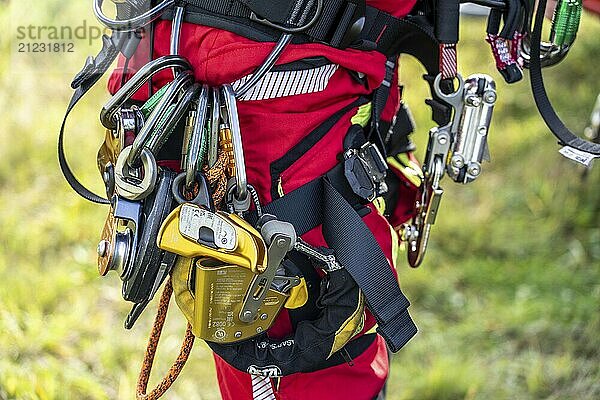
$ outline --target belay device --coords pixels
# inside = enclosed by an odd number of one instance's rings
[[[166,391],[182,369],[196,336],[206,340],[214,351],[235,368],[268,378],[318,370],[332,365],[330,359],[362,329],[365,306],[377,320],[378,330],[392,351],[398,351],[417,331],[407,311],[408,300],[403,296],[379,246],[354,209],[328,179],[317,179],[298,191],[319,189],[321,217],[307,222],[280,202],[298,195],[296,190],[267,205],[261,204],[257,191],[247,180],[236,100],[249,92],[269,72],[293,38],[301,43],[317,42],[341,49],[376,50],[388,56],[386,81],[373,95],[372,134],[344,147],[341,170],[350,194],[367,203],[388,192],[386,160],[410,149],[407,125],[398,115],[392,127],[379,123],[380,106],[387,98],[398,55],[411,54],[424,64],[432,94],[429,104],[438,127],[431,129],[412,221],[401,228],[402,238],[407,242],[409,265],[421,265],[443,193],[440,183],[445,174],[458,183],[467,184],[481,176],[483,160],[489,160],[488,137],[492,113],[498,96],[493,78],[483,73],[462,77],[456,67],[460,0],[422,0],[406,18],[398,19],[359,1],[297,0],[291,4],[243,1],[229,15],[209,1],[201,11],[197,0],[113,0],[118,10],[115,20],[102,13],[103,0],[93,0],[94,11],[100,22],[114,32],[103,38],[103,48],[95,58],[90,57],[72,83],[74,91],[59,134],[59,162],[70,186],[87,200],[110,206],[98,247],[98,271],[103,276],[113,271],[122,279],[122,297],[133,304],[124,326],[130,329],[162,285],[166,282],[137,389],[138,399],[156,399]],[[486,39],[491,47],[499,73],[509,84],[521,79],[523,66],[530,69],[534,96],[543,118],[564,147],[561,153],[585,163],[600,155],[600,145],[573,135],[555,115],[545,92],[540,68],[562,61],[575,40],[581,12],[581,0],[558,0],[549,43],[540,41],[546,0],[539,2],[533,30],[534,0],[478,0],[473,2],[491,8]],[[83,95],[99,80],[120,53],[129,60],[136,51],[142,33],[160,17],[172,19],[170,54],[149,61],[127,80],[102,109],[99,117],[106,131],[96,162],[106,188],[106,198],[89,191],[75,178],[66,161],[63,146],[66,118]],[[210,25],[276,43],[260,67],[234,91],[231,85],[212,87],[195,81],[192,64],[179,54],[180,37],[187,6],[195,7],[195,17]],[[152,362],[172,291],[189,324],[180,355],[165,379],[147,395],[146,390]],[[265,334],[283,308],[293,309],[303,306],[308,300],[308,284],[294,258],[296,253],[311,260],[324,274],[319,302],[323,308],[318,318],[298,325],[294,337],[284,342],[272,340]],[[174,78],[142,104],[132,101],[132,96],[162,70]],[[161,149],[173,143],[172,133],[183,130],[179,167],[161,161]],[[320,224],[331,248],[316,248],[303,241],[300,236]],[[372,276],[394,284],[382,290],[372,284]],[[371,343],[364,336],[357,339],[364,348]],[[341,219],[353,229],[339,227]],[[399,140],[396,130],[406,132]],[[287,211],[286,220],[277,215]]]

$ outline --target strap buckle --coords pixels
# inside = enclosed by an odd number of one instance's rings
[[[322,14],[324,0],[317,0],[316,9],[314,14],[312,18],[307,22],[299,26],[295,27],[287,27],[283,25],[272,22],[265,18],[258,16],[253,10],[250,14],[250,20],[264,25],[281,31],[285,33],[299,33],[307,30],[315,24]]]
[[[370,202],[387,191],[387,186],[385,182],[386,174],[388,168],[384,158],[378,148],[372,142],[367,142],[357,149],[352,148],[346,151],[344,155],[344,173],[349,184],[355,194]]]

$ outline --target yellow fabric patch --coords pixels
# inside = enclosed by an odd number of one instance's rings
[[[369,102],[359,107],[356,114],[351,118],[351,123],[360,125],[364,128],[368,123],[371,117],[371,103]]]
[[[364,335],[373,334],[375,334],[377,330],[378,324],[375,324],[371,329],[364,333]]]
[[[373,200],[373,204],[380,215],[384,215],[386,207],[386,203],[384,198],[382,197],[378,197]]]
[[[400,171],[414,186],[419,187],[421,186],[423,178],[423,174],[421,168],[415,163],[409,160],[406,155],[406,165],[399,162],[396,158],[392,157],[388,157],[386,161],[391,166]]]
[[[336,332],[334,336],[334,341],[328,358],[343,347],[355,336],[363,330],[365,320],[364,309],[365,301],[363,293],[359,289],[358,293],[357,306],[353,313],[348,318],[340,327]]]
[[[392,261],[393,267],[395,270],[398,264],[398,258],[400,253],[398,233],[394,230],[394,228],[390,226],[392,246]]]
[[[301,278],[300,277],[301,281],[300,285],[294,287],[290,290],[290,294],[284,305],[286,309],[296,309],[301,307],[305,305],[308,300],[308,291],[306,282],[305,278]]]

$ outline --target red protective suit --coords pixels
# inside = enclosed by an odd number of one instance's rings
[[[357,106],[350,109],[317,143],[274,179],[270,169],[271,164],[285,156],[291,148],[332,115],[378,87],[383,79],[385,71],[385,56],[374,51],[340,50],[320,44],[289,44],[276,65],[282,65],[307,58],[322,56],[329,60],[331,67],[321,67],[321,79],[311,93],[291,95],[265,95],[259,100],[241,100],[238,105],[248,180],[257,190],[263,203],[271,203],[274,193],[287,193],[324,174],[337,164],[343,140],[351,124],[350,120],[357,112]],[[355,400],[370,400],[378,395],[385,383],[388,372],[388,357],[385,342],[379,336],[370,347],[350,364],[346,363],[312,373],[296,374],[272,382],[276,398],[282,400],[300,399]],[[255,42],[224,30],[185,23],[182,30],[180,54],[188,59],[193,66],[197,81],[213,86],[230,83],[250,74],[260,65],[272,48],[272,44]],[[227,400],[253,400],[251,376],[233,368],[215,355],[218,379],[223,398]],[[364,219],[392,265],[392,241],[397,240],[387,220],[372,206],[372,211]],[[153,58],[169,54],[171,21],[159,21],[156,26]],[[369,4],[396,16],[403,16],[413,7],[415,0],[372,0]],[[273,337],[284,337],[290,335],[292,328],[288,314],[283,310],[268,333]],[[129,63],[126,75],[130,75],[150,58],[142,45]],[[109,89],[113,93],[120,87],[124,65],[121,59],[120,67],[110,76]],[[304,235],[305,240],[314,245],[325,245],[320,229],[316,228]],[[392,91],[391,100],[382,117],[390,120],[395,112],[399,97],[397,91]],[[153,83],[157,89],[172,79],[171,71],[164,71],[155,76]],[[349,71],[363,73],[367,84],[360,84]],[[147,99],[147,91],[144,87],[134,96],[138,101]],[[369,313],[364,331],[370,330],[376,324]]]

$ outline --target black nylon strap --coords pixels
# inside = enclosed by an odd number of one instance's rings
[[[355,280],[365,295],[370,310],[379,324],[377,330],[385,339],[391,351],[396,352],[406,344],[416,333],[417,329],[407,310],[410,304],[400,289],[397,281],[381,248],[364,222],[340,193],[336,191],[332,184],[324,180],[324,213],[323,234],[329,246],[334,250],[339,261],[348,271]]]
[[[459,19],[460,15],[459,12],[460,0],[437,0],[436,2],[435,25],[436,23],[435,30],[436,36],[441,43],[448,44],[454,44],[458,42],[459,38]]]
[[[400,153],[404,153],[410,151],[414,151],[416,147],[411,141],[409,137],[414,131],[415,125],[412,115],[407,105],[403,102],[402,102],[391,125],[384,125],[383,128],[387,128],[388,135],[385,141],[388,156],[394,156]]]
[[[211,13],[220,14],[231,17],[250,18],[252,13],[259,17],[264,18],[273,23],[284,25],[293,25],[296,21],[300,22],[303,10],[313,8],[315,1],[308,0],[306,1],[298,0],[294,1],[282,0],[272,0],[268,1],[258,0],[181,0],[181,4],[186,4]]]
[[[119,54],[119,49],[111,39],[103,35],[103,47],[97,56],[93,60],[91,57],[86,60],[86,64],[81,72],[73,80],[72,87],[76,89],[71,98],[62,123],[58,139],[58,157],[61,170],[66,180],[73,190],[88,201],[101,204],[110,204],[108,200],[94,193],[81,184],[72,171],[66,159],[64,148],[64,135],[67,119],[74,107],[89,90],[104,74]]]
[[[377,145],[384,158],[387,156],[387,151],[384,138],[387,136],[387,132],[382,132],[380,124],[382,114],[392,89],[394,73],[396,69],[396,62],[397,56],[389,56],[386,62],[386,73],[382,84],[373,92],[371,130],[368,139],[371,142]]]
[[[385,256],[373,235],[355,209],[326,176],[315,180],[293,191],[263,207],[263,212],[273,214],[282,220],[293,223],[299,236],[322,224],[324,237],[330,247],[334,250],[339,261],[347,270],[364,293],[370,310],[379,324],[378,331],[385,339],[391,351],[396,352],[408,342],[416,333],[417,329],[407,310],[410,304],[402,292]],[[248,218],[251,222],[255,222],[255,216]]]
[[[376,50],[388,56],[397,54],[400,39],[403,39],[403,34],[413,29],[414,25],[405,18],[399,19],[373,7],[365,6],[364,0],[329,0],[324,2],[321,16],[311,28],[304,32],[294,35],[294,43],[318,42],[339,48],[349,47],[364,50]],[[187,4],[185,20],[187,22],[224,29],[257,41],[276,42],[281,35],[281,31],[265,26],[250,19],[252,11],[251,7],[258,7],[247,0],[181,0],[181,4]],[[357,17],[361,14],[363,9],[365,14],[364,26],[361,32],[348,46],[346,34],[350,31]],[[269,14],[265,12],[262,16],[277,23],[277,15],[285,14],[284,7],[278,12],[273,11]],[[279,4],[280,0],[260,2],[264,10],[269,10]],[[163,15],[163,19],[172,19],[173,15],[172,11],[168,11]],[[289,9],[286,1],[285,10]]]
[[[297,0],[293,1],[285,0],[271,0],[267,2],[263,0],[238,0],[259,15],[268,19],[273,22],[282,23],[287,23],[291,16],[294,6],[302,7],[304,2]]]
[[[600,144],[591,142],[578,137],[569,130],[560,119],[553,108],[551,103],[547,95],[544,84],[540,56],[540,46],[542,29],[546,0],[540,0],[537,11],[535,21],[534,28],[532,32],[530,56],[530,76],[532,91],[537,107],[547,126],[558,139],[561,144],[595,155],[600,155]]]

